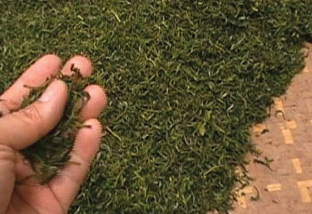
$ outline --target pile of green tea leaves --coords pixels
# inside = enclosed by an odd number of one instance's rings
[[[283,93],[296,73],[302,69],[303,59],[300,50],[304,42],[312,39],[312,0],[225,0],[215,1],[193,0],[68,0],[37,0],[0,0],[0,89],[4,90],[28,66],[44,53],[56,53],[65,60],[76,54],[88,55],[93,62],[96,72],[88,81],[99,84],[105,88],[109,98],[108,107],[100,118],[106,128],[100,151],[93,162],[91,171],[69,213],[132,213],[188,213],[204,213],[208,210],[216,210],[224,214],[230,209],[235,196],[233,189],[249,182],[248,173],[238,174],[235,169],[246,166],[245,155],[256,150],[250,141],[249,128],[267,117],[266,109],[272,102],[272,97]],[[64,154],[70,149],[65,142],[56,144],[55,151]]]

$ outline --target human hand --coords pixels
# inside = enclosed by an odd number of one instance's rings
[[[90,98],[83,108],[80,117],[84,124],[92,128],[82,128],[78,131],[74,145],[71,154],[70,162],[74,162],[79,164],[67,164],[47,185],[38,185],[17,184],[16,182],[24,179],[34,174],[29,162],[21,155],[19,151],[29,146],[37,141],[55,127],[62,116],[65,107],[68,94],[68,89],[64,81],[58,80],[53,80],[39,99],[25,108],[20,110],[11,112],[19,108],[25,96],[29,95],[29,88],[23,85],[35,87],[42,85],[49,77],[56,75],[60,68],[61,62],[60,58],[54,55],[45,55],[39,59],[29,68],[24,73],[11,87],[0,96],[0,111],[2,115],[0,118],[0,214],[65,214],[74,199],[85,176],[92,160],[99,148],[101,136],[101,125],[97,118],[106,104],[107,99],[104,91],[98,85],[90,85],[84,89],[89,93]],[[72,72],[70,68],[72,64],[79,68],[83,77],[91,76],[92,70],[92,66],[89,60],[81,56],[75,56],[68,61],[62,69],[62,74],[70,76]]]

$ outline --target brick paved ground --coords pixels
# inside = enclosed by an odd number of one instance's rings
[[[232,214],[312,214],[312,49],[312,45],[308,45],[309,49],[304,50],[308,53],[306,60],[306,66],[304,70],[294,78],[292,83],[285,95],[275,99],[275,103],[271,109],[271,117],[267,119],[264,123],[256,125],[253,129],[253,141],[263,153],[262,157],[266,156],[275,160],[271,164],[272,170],[260,164],[251,163],[248,168],[252,176],[257,180],[240,192],[235,210],[230,212]],[[256,195],[259,190],[260,199],[256,201],[251,200],[251,197]],[[261,134],[263,130],[268,130],[263,134]]]

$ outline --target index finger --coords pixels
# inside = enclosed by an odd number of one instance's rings
[[[32,87],[37,87],[41,85],[49,78],[57,74],[60,68],[61,60],[58,56],[51,54],[44,56],[40,58],[23,73],[12,86],[3,93],[0,97],[1,102],[0,103],[0,111],[3,114],[8,114],[12,110],[18,109],[22,103],[24,98],[28,96],[30,90],[29,87],[25,87],[25,85]]]

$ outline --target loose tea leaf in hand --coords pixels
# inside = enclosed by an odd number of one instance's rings
[[[70,157],[70,152],[74,142],[78,129],[82,127],[82,123],[79,119],[80,112],[86,102],[90,97],[88,93],[83,90],[89,83],[87,78],[83,78],[80,73],[79,69],[72,64],[71,66],[72,76],[65,76],[60,73],[54,78],[49,79],[46,83],[39,87],[31,88],[29,97],[24,100],[22,107],[26,106],[38,99],[49,84],[52,81],[56,78],[65,81],[69,88],[69,98],[62,118],[55,128],[37,142],[30,147],[22,151],[22,153],[30,162],[35,173],[34,177],[38,180],[40,184],[46,184],[57,174],[60,168],[67,164]]]

